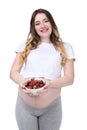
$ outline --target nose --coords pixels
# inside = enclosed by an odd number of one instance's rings
[[[44,27],[45,25],[45,23],[43,22],[41,22],[41,27]]]

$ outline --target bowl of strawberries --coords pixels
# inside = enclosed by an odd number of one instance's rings
[[[31,78],[31,80],[27,81],[26,85],[25,83],[26,90],[30,91],[30,93],[31,91],[33,95],[36,95],[38,91],[40,91],[44,89],[45,81],[43,79],[37,78]]]

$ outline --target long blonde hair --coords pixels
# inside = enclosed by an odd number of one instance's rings
[[[37,48],[38,44],[39,46],[40,39],[39,35],[36,33],[34,25],[35,17],[38,13],[44,13],[47,17],[49,21],[51,24],[52,28],[52,32],[50,36],[50,39],[55,48],[55,49],[59,51],[62,58],[61,65],[64,65],[66,63],[67,57],[66,51],[64,45],[64,43],[63,43],[61,38],[60,37],[58,29],[51,14],[50,13],[50,12],[44,9],[37,9],[39,10],[35,10],[32,15],[30,23],[30,31],[27,38],[26,45],[24,51],[20,53],[21,55],[21,64],[23,64],[31,50]]]

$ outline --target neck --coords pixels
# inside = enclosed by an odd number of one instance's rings
[[[45,40],[41,40],[41,42],[50,43],[52,42],[49,40],[43,39]]]

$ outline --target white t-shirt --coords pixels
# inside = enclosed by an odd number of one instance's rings
[[[36,49],[32,50],[31,51],[28,56],[23,70],[22,73],[22,74],[25,78],[30,77],[44,77],[48,79],[51,79],[52,80],[57,78],[61,76],[61,70],[62,68],[61,63],[61,59],[60,52],[56,51],[53,45],[54,44],[50,44],[48,43],[42,42]],[[73,50],[71,45],[67,43],[64,43],[64,47],[65,46],[68,58],[69,59],[75,59]],[[17,49],[16,52],[20,52],[24,50],[25,44],[20,45]]]

